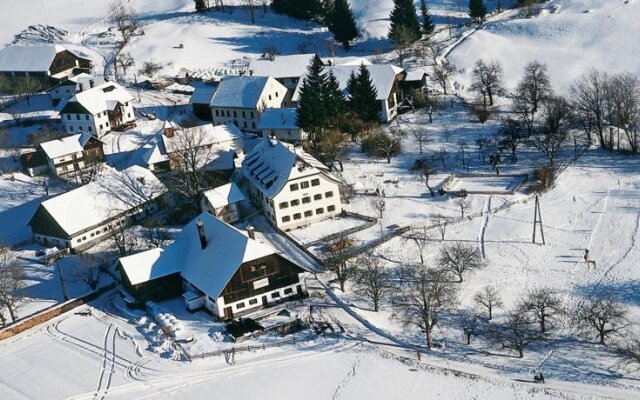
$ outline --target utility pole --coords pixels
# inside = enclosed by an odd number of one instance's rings
[[[59,263],[59,261],[56,261],[55,264],[57,268],[59,274],[63,295],[64,301],[65,301],[69,300],[69,296],[67,290],[64,280],[62,269]]]
[[[540,208],[539,198],[537,194],[535,197],[534,214],[533,233],[533,237],[532,241],[535,245],[536,241],[537,227],[539,225],[540,234],[541,236],[543,246],[546,244],[544,236],[542,220]]]

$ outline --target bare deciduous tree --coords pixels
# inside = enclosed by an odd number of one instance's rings
[[[149,246],[157,248],[161,247],[169,241],[170,237],[168,232],[166,228],[162,223],[158,217],[151,215],[146,218],[143,222],[143,226],[146,230],[146,239],[149,245]]]
[[[435,218],[435,223],[439,233],[440,233],[441,241],[445,241],[446,232],[448,224],[448,219],[442,216],[439,216]]]
[[[424,250],[426,246],[430,239],[425,226],[424,225],[421,229],[417,229],[410,233],[408,237],[417,247],[419,252],[420,260],[421,265],[424,265]]]
[[[381,236],[383,233],[384,215],[386,208],[386,201],[383,199],[379,198],[371,200],[371,205],[373,209],[374,209],[377,215]]]
[[[433,330],[440,322],[441,313],[445,310],[454,307],[457,303],[457,292],[454,284],[448,280],[446,271],[438,270],[431,270],[420,267],[411,269],[412,275],[407,281],[406,286],[400,289],[394,300],[395,316],[405,327],[413,326],[418,328],[426,337],[427,345],[430,349],[433,345]]]
[[[122,70],[124,75],[128,74],[127,73],[127,69],[134,66],[135,64],[134,58],[132,57],[130,53],[126,53],[122,52],[116,57],[115,63],[116,61],[116,66],[119,66]]]
[[[427,133],[426,130],[422,129],[419,127],[417,128],[412,130],[412,134],[414,138],[415,138],[419,145],[419,154],[423,154],[423,145],[425,142],[427,137]]]
[[[525,66],[523,78],[519,83],[516,89],[514,103],[519,104],[516,108],[528,112],[529,116],[522,116],[526,120],[534,121],[541,102],[548,97],[552,95],[552,90],[550,80],[547,71],[546,65],[537,61],[533,61]]]
[[[481,59],[476,62],[476,63],[472,72],[474,81],[471,86],[472,90],[478,91],[483,96],[488,96],[490,106],[494,105],[494,96],[499,95],[504,92],[502,78],[503,73],[502,66],[496,61],[492,61],[487,64]]]
[[[549,97],[543,104],[541,114],[543,122],[540,132],[529,140],[529,144],[538,150],[546,156],[551,166],[555,165],[555,160],[558,153],[569,134],[569,125],[572,115],[571,109],[569,103],[562,97]]]
[[[442,269],[450,272],[457,276],[460,282],[463,282],[463,274],[468,271],[477,270],[483,268],[486,264],[482,258],[480,252],[476,246],[464,244],[461,242],[456,242],[452,245],[444,246],[439,253],[438,263]]]
[[[132,35],[136,30],[138,28],[137,17],[132,9],[128,8],[123,0],[114,0],[110,5],[110,20],[116,24],[118,30],[121,34],[123,39],[123,47],[128,43]]]
[[[257,5],[257,0],[242,0],[242,1],[248,12],[251,19],[251,23],[255,25],[255,17]]]
[[[547,332],[549,326],[552,326],[553,322],[563,313],[561,300],[547,288],[540,289],[536,289],[528,292],[522,303],[522,307],[533,316],[540,326],[540,332],[543,334]]]
[[[613,112],[610,119],[612,125],[616,127],[617,137],[616,142],[619,151],[621,141],[620,132],[624,132],[625,137],[630,148],[634,154],[638,154],[638,141],[640,118],[640,78],[627,72],[614,74],[609,81],[608,90],[610,104]]]
[[[424,179],[425,185],[429,191],[432,198],[435,194],[435,190],[430,184],[430,180],[431,176],[435,173],[435,167],[434,169],[430,162],[425,156],[415,162],[415,168],[420,175]]]
[[[326,252],[325,265],[327,269],[335,274],[339,283],[341,291],[345,292],[345,284],[353,275],[354,271],[353,267],[349,262],[349,256],[348,252],[353,242],[345,236],[340,236],[340,237],[327,241],[324,245]]]
[[[492,321],[493,313],[495,308],[503,307],[503,302],[498,292],[495,288],[487,286],[484,290],[480,291],[475,294],[474,299],[475,303],[487,309],[488,315],[488,319]]]
[[[480,324],[480,320],[477,315],[478,314],[467,312],[462,312],[460,316],[460,326],[466,339],[467,345],[470,345],[472,337],[477,335],[479,330]]]
[[[610,296],[603,296],[586,299],[577,311],[577,315],[580,325],[584,332],[594,333],[599,343],[606,346],[609,338],[613,335],[619,335],[629,324],[627,317],[627,309]]]
[[[606,130],[608,125],[607,118],[607,92],[609,77],[594,70],[593,70],[586,75],[576,80],[572,85],[570,91],[570,97],[572,106],[587,136],[588,143],[591,143],[591,133],[595,132],[601,147],[612,149],[614,145],[606,139]]]
[[[533,322],[529,319],[525,310],[517,309],[508,313],[507,322],[494,333],[494,340],[501,344],[503,348],[511,349],[517,352],[522,359],[524,351],[528,346],[541,340],[542,338],[538,330],[533,327]]]
[[[465,214],[466,209],[467,211],[468,206],[468,202],[466,198],[466,196],[461,196],[458,201],[458,205],[461,212],[461,218],[464,218]]]
[[[390,293],[392,288],[387,270],[381,263],[378,257],[370,253],[366,253],[356,259],[355,264],[354,280],[356,292],[372,301],[375,313],[379,310],[380,301]]]
[[[24,290],[24,283],[22,279],[22,271],[20,267],[16,262],[15,257],[12,255],[9,247],[0,244],[0,319],[3,325],[6,325],[6,318],[2,312],[2,308],[6,308],[11,318],[14,323],[18,317],[17,313],[24,300],[23,288]]]

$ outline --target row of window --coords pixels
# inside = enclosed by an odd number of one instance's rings
[[[273,299],[276,299],[281,297],[279,292],[273,292],[270,297]],[[250,299],[248,302],[249,306],[258,304],[258,299]],[[240,302],[235,305],[237,309],[241,309],[246,307],[244,302]],[[288,288],[284,290],[284,295],[289,295],[293,293],[293,289],[292,288]]]
[[[302,219],[302,214],[300,213],[296,213],[291,216],[283,216],[281,219],[283,223],[286,223],[291,221],[291,220],[293,216],[293,220],[298,220]],[[304,212],[304,216],[305,218],[309,218],[313,216],[314,212],[311,210],[309,210]],[[324,208],[317,208],[315,211],[315,215],[321,215],[325,212]],[[327,212],[331,212],[335,211],[336,207],[333,205],[327,207]]]
[[[290,191],[296,191],[300,189],[305,189],[310,187],[310,184],[315,187],[320,185],[320,181],[317,177],[316,179],[312,179],[309,183],[309,181],[302,181],[304,182],[290,184]]]
[[[215,112],[215,116],[218,117],[222,116],[223,118],[225,115],[225,111],[216,109]],[[255,116],[254,111],[250,111],[250,117],[251,119],[255,118]],[[238,113],[235,109],[233,112],[233,117],[236,118],[238,117]],[[229,110],[226,110],[226,117],[231,117],[231,114]],[[242,118],[246,118],[246,111],[242,111]]]
[[[289,207],[289,205],[292,207],[298,206],[300,205],[300,201],[299,199],[295,199],[290,202],[283,202],[279,203],[279,209],[285,209]],[[301,199],[302,203],[303,204],[307,204],[311,202],[311,198],[310,196],[306,196]],[[322,199],[322,194],[317,194],[313,196],[313,201],[317,201]],[[325,193],[325,198],[329,198],[333,197],[333,193],[334,192],[330,191]]]

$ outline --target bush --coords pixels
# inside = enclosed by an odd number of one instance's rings
[[[550,166],[545,167],[534,170],[534,183],[530,187],[528,193],[540,193],[544,192],[553,186],[555,179],[555,169]]]
[[[389,163],[391,158],[397,156],[401,151],[401,143],[399,139],[393,138],[389,135],[383,132],[373,133],[367,137],[362,142],[362,146],[363,152],[367,154],[370,157],[375,157],[386,158]]]

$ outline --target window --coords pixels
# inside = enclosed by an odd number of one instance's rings
[[[237,111],[235,110],[234,109],[233,114],[234,118],[238,117],[237,116]]]
[[[327,211],[330,212],[335,211],[335,207],[336,206],[332,205],[327,207]]]
[[[306,218],[311,217],[313,216],[313,212],[309,210],[310,211],[306,211],[305,210],[304,215]]]
[[[311,198],[309,197],[303,197],[302,199],[302,203],[305,204],[307,204],[311,202]]]
[[[67,114],[67,119],[70,120],[71,119],[71,115],[69,114]]]
[[[250,113],[251,118],[254,118],[254,113],[252,110]]]
[[[69,126],[69,130],[72,131],[74,131],[74,127],[73,126]]]
[[[283,202],[279,204],[279,208],[282,209],[288,208],[288,202]]]
[[[80,120],[80,116],[78,113],[76,116],[76,120]]]
[[[301,219],[301,214],[299,213],[297,213],[293,215],[294,220],[298,220]]]
[[[322,198],[322,194],[318,194],[314,195],[314,200],[321,200]]]
[[[275,299],[276,298],[280,298],[280,294],[279,292],[276,292],[272,293],[271,297]]]
[[[299,185],[297,184],[291,184],[290,187],[290,191],[295,191],[299,190]]]
[[[89,120],[89,115],[85,115],[85,119],[88,120]]]
[[[237,303],[236,306],[237,309],[241,309],[245,307],[245,306],[244,302],[239,302],[241,303]]]
[[[129,119],[131,116],[131,114],[129,113],[127,115]]]
[[[246,112],[244,111],[242,111],[242,117],[245,118],[246,118]]]
[[[272,100],[272,96],[270,95],[268,96],[269,100]]]
[[[103,129],[103,125],[101,123],[99,126],[100,131],[101,130]]]
[[[325,193],[325,198],[329,198],[333,197],[333,192],[331,191]]]
[[[248,127],[247,122],[248,121],[244,121],[243,124],[244,128],[246,129]]]
[[[230,112],[231,111],[227,110],[226,115],[228,117],[230,117]]]
[[[109,121],[105,122],[105,126],[108,127],[109,127],[109,122],[107,122]]]
[[[316,214],[319,215],[320,215],[324,213],[324,209],[323,208],[320,208],[316,209]]]
[[[284,294],[287,295],[293,293],[293,289],[292,288],[288,288],[284,290]]]
[[[280,97],[279,96],[279,94],[277,91],[275,94],[276,98]]]
[[[316,178],[316,179],[311,180],[311,185],[314,186],[319,186],[320,184],[320,180]]]
[[[258,303],[258,299],[253,299],[249,300],[249,305],[254,305]]]
[[[300,203],[301,202],[297,199],[295,199],[291,201],[291,205],[292,207],[294,206],[298,206]]]
[[[219,110],[215,110],[215,116],[217,116],[218,118],[219,114]]]
[[[301,188],[304,189],[309,188],[309,182],[307,181],[305,181],[300,183]]]
[[[88,132],[92,132],[92,127],[88,127]]]
[[[291,220],[290,216],[283,216],[282,218],[282,222],[285,223],[289,222]]]
[[[256,127],[256,126],[255,122],[252,122],[252,129],[255,129]]]
[[[92,232],[90,235],[92,237],[96,236],[94,235],[96,234]]]
[[[83,235],[82,240],[86,240],[87,238],[88,237],[84,236]]]

